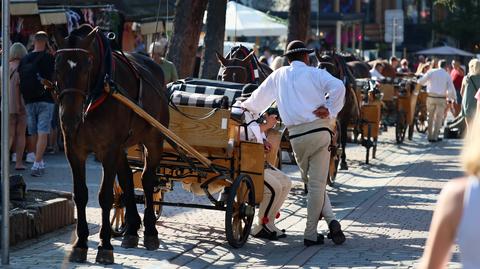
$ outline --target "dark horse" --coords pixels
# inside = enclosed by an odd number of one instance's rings
[[[218,80],[227,81],[245,84],[249,83],[260,84],[274,71],[267,65],[258,61],[253,51],[248,50],[245,46],[239,45],[241,46],[233,47],[232,49],[226,58],[221,55],[217,52],[216,54],[221,65],[218,76]]]
[[[341,138],[342,153],[340,167],[343,170],[349,169],[346,160],[346,155],[347,131],[348,125],[352,122],[356,122],[360,115],[358,104],[354,91],[355,79],[348,67],[347,64],[342,56],[332,51],[328,51],[321,53],[316,50],[316,56],[319,63],[318,68],[326,69],[331,74],[344,82],[346,90],[345,93],[345,103],[342,109],[336,117],[340,124],[341,133],[340,140]]]
[[[107,264],[114,263],[113,248],[110,242],[111,236],[111,228],[109,217],[113,202],[113,186],[116,175],[125,196],[127,229],[121,247],[136,247],[138,243],[138,230],[141,224],[134,200],[132,172],[128,164],[125,152],[126,148],[139,144],[143,145],[146,154],[142,180],[146,201],[144,216],[144,245],[149,250],[156,250],[159,246],[158,233],[155,226],[153,195],[155,180],[155,169],[161,158],[164,138],[162,134],[128,108],[104,92],[104,85],[108,83],[141,104],[146,111],[164,125],[168,125],[169,114],[163,79],[163,73],[160,67],[147,58],[138,54],[128,54],[112,53],[104,34],[88,25],[82,25],[65,38],[57,31],[55,36],[59,49],[56,54],[55,63],[55,77],[60,110],[61,127],[64,136],[65,152],[73,174],[74,198],[77,207],[78,221],[76,229],[77,238],[69,257],[71,262],[85,262],[87,257],[87,244],[89,232],[86,219],[86,208],[88,196],[85,174],[85,162],[89,153],[93,152],[103,166],[103,177],[99,194],[99,201],[102,211],[102,223],[100,231],[100,241],[96,258],[97,262]],[[84,110],[88,106],[96,109]]]

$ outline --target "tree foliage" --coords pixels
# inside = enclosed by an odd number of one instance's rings
[[[449,9],[449,13],[445,20],[438,22],[437,27],[438,31],[453,37],[460,42],[460,47],[467,50],[480,52],[480,0],[436,0],[434,4],[446,7]]]

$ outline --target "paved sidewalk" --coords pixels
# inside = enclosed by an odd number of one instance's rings
[[[295,180],[294,187],[282,212],[278,226],[287,230],[289,236],[285,239],[274,242],[251,238],[242,249],[232,249],[226,242],[224,232],[224,212],[164,207],[164,213],[157,225],[162,246],[156,251],[147,251],[141,246],[137,249],[121,249],[119,240],[113,240],[116,264],[107,268],[231,268],[271,267],[276,268],[346,268],[350,267],[367,268],[412,268],[422,253],[436,199],[441,187],[450,179],[461,176],[457,161],[460,141],[446,141],[432,145],[425,142],[426,138],[415,135],[414,140],[399,146],[393,143],[393,130],[381,136],[376,159],[371,161],[371,165],[364,165],[365,149],[359,146],[349,145],[347,152],[351,169],[339,173],[336,186],[328,189],[335,212],[346,232],[347,240],[343,246],[336,246],[328,239],[325,245],[305,248],[303,244],[303,232],[306,217],[305,198],[297,166],[288,165],[283,169]],[[96,193],[101,172],[99,165],[91,161],[88,166],[89,207],[87,211],[91,232],[87,264],[70,264],[65,261],[66,254],[71,248],[69,244],[74,237],[73,226],[31,241],[16,246],[11,254],[11,268],[103,268],[94,263],[98,240],[99,210]],[[27,177],[27,185],[32,188],[50,188],[71,191],[70,171],[61,156],[55,156],[50,159],[49,177],[37,179]],[[176,190],[166,195],[166,200],[207,203],[203,197],[194,197],[177,186]],[[456,251],[450,268],[459,268],[459,259]],[[322,220],[319,230],[327,231],[327,225]]]

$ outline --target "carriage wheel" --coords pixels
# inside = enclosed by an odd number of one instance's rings
[[[157,221],[160,217],[162,213],[163,207],[161,204],[155,204],[153,205],[155,218]],[[153,194],[153,201],[156,202],[161,202],[163,201],[163,197],[164,193],[163,191],[158,191]]]
[[[118,237],[123,236],[126,229],[125,212],[125,201],[123,192],[116,180],[114,186],[114,201],[111,212],[111,222],[110,220],[111,228],[111,232],[113,237]]]
[[[407,127],[406,125],[406,121],[405,112],[403,111],[399,111],[397,114],[397,121],[395,130],[396,136],[396,142],[399,144],[403,143],[405,136],[405,132]]]
[[[227,241],[233,248],[239,248],[243,246],[247,240],[252,226],[255,213],[255,195],[253,182],[249,176],[241,173],[236,179],[230,189],[230,193],[226,205],[225,228]]]
[[[422,113],[419,113],[417,118],[415,120],[415,125],[416,129],[418,132],[423,134],[427,132],[428,127],[428,123],[426,113],[424,112],[420,112]]]

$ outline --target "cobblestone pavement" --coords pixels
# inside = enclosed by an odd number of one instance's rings
[[[347,151],[350,169],[339,173],[335,187],[328,190],[336,214],[346,232],[347,242],[339,247],[327,240],[325,245],[305,248],[303,244],[303,232],[306,217],[305,198],[298,168],[292,165],[286,165],[283,170],[293,178],[294,184],[278,223],[279,227],[287,230],[289,236],[279,241],[265,241],[251,237],[242,249],[233,249],[226,243],[224,231],[224,213],[215,211],[165,207],[157,227],[161,241],[160,250],[147,252],[140,243],[139,249],[121,249],[119,239],[112,240],[115,250],[115,264],[107,268],[231,268],[271,267],[298,268],[412,268],[422,253],[437,195],[445,182],[462,174],[456,160],[461,141],[452,140],[429,145],[424,137],[416,134],[413,140],[401,145],[394,144],[393,127],[389,132],[381,135],[376,159],[372,160],[370,165],[364,165],[365,148],[349,144]],[[99,240],[98,236],[100,213],[96,194],[101,174],[100,165],[90,160],[87,166],[87,174],[90,199],[87,210],[90,227],[88,262],[84,264],[71,264],[66,261],[66,255],[71,248],[69,243],[75,238],[73,225],[48,235],[15,246],[11,253],[11,265],[7,268],[104,268],[95,263],[96,247]],[[62,155],[48,156],[48,174],[42,178],[32,178],[26,175],[28,187],[72,191],[70,171]],[[177,186],[175,191],[167,194],[165,199],[172,201],[207,203],[206,198],[193,196]],[[459,268],[459,257],[456,249],[450,268]],[[322,221],[318,231],[327,231],[326,223]]]

